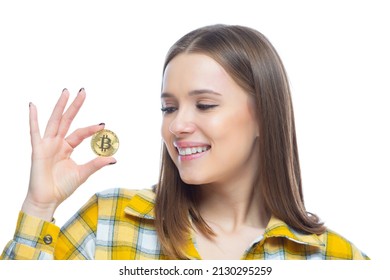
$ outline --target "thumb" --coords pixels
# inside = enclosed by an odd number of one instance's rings
[[[81,183],[84,183],[89,177],[90,176],[105,166],[114,164],[116,163],[116,159],[112,157],[98,157],[94,159],[83,165],[80,165],[79,176],[80,174],[80,179]]]

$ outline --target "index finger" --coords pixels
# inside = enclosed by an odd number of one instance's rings
[[[57,135],[58,130],[62,117],[62,115],[66,105],[69,98],[69,91],[66,89],[64,89],[54,108],[51,116],[49,119],[44,135],[44,137],[53,137]]]

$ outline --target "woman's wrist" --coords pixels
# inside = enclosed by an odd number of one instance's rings
[[[29,200],[30,199],[26,198],[22,206],[21,211],[29,215],[37,217],[48,222],[52,222],[53,220],[54,213],[57,207],[53,204],[52,203],[46,204],[37,203]]]

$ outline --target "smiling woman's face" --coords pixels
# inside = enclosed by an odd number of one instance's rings
[[[163,113],[162,136],[170,156],[177,167],[182,180],[186,183],[198,185],[209,184],[223,184],[247,176],[253,176],[257,170],[258,158],[257,138],[259,134],[253,98],[240,87],[228,74],[221,65],[208,56],[201,54],[180,54],[169,62],[164,72],[161,99]]]

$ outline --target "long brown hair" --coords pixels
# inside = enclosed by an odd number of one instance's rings
[[[207,55],[217,61],[234,80],[239,85],[249,94],[254,97],[260,135],[258,143],[259,147],[259,158],[257,178],[254,186],[261,189],[265,202],[265,208],[275,216],[284,221],[293,228],[302,232],[321,234],[325,228],[316,215],[307,212],[304,205],[293,110],[287,75],[281,60],[275,49],[264,35],[253,29],[241,26],[219,25],[212,25],[195,30],[182,37],[170,49],[165,60],[164,69],[173,58],[182,53],[201,53]],[[155,208],[157,233],[163,249],[166,255],[172,258],[185,258],[184,247],[190,237],[191,223],[208,236],[214,234],[199,214],[196,205],[197,198],[194,187],[183,182],[173,161],[169,155],[165,144],[163,144],[160,177],[156,189],[156,203]]]

